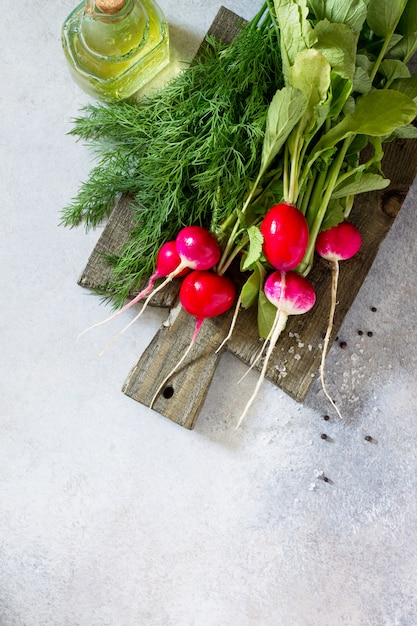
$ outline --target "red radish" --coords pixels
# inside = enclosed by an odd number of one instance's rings
[[[205,319],[223,314],[231,308],[236,298],[236,292],[234,284],[228,277],[209,271],[194,270],[183,281],[180,290],[180,302],[184,309],[191,315],[196,316],[196,323],[194,332],[189,345],[178,363],[171,371],[161,384],[154,396],[150,404],[150,409],[160,391],[171,377],[179,368],[186,358],[193,346],[196,340],[202,324]]]
[[[268,335],[269,343],[262,369],[255,389],[244,410],[236,427],[237,429],[243,420],[257,395],[265,376],[269,360],[280,335],[286,324],[287,320],[290,315],[296,315],[306,313],[314,306],[316,298],[315,290],[308,280],[294,271],[284,272],[278,270],[269,275],[265,282],[264,289],[265,296],[277,309],[276,314],[270,334]]]
[[[144,297],[147,296],[145,301],[138,315],[124,328],[113,339],[100,354],[104,353],[110,345],[134,323],[143,313],[152,297],[175,278],[183,276],[193,269],[207,270],[212,268],[218,262],[221,253],[219,245],[214,235],[202,227],[198,226],[187,226],[180,230],[174,242],[168,242],[162,246],[158,254],[155,272],[149,280],[148,286],[126,305],[108,318],[90,327],[81,333],[79,337],[89,330],[113,319],[125,311]],[[164,281],[153,290],[155,279],[165,277]]]
[[[349,259],[355,255],[360,249],[362,242],[362,238],[360,233],[356,226],[349,222],[345,221],[330,229],[320,232],[317,237],[315,247],[316,251],[319,255],[327,260],[335,262]]]
[[[332,271],[331,300],[328,325],[323,346],[320,371],[321,382],[324,393],[341,418],[343,417],[328,392],[325,383],[324,375],[325,361],[333,325],[337,296],[337,289],[339,274],[339,261],[346,260],[354,256],[360,249],[362,242],[362,238],[360,232],[352,223],[346,222],[342,222],[332,228],[321,232],[317,237],[315,247],[316,252],[323,258],[330,262]]]
[[[181,259],[182,266],[197,270],[207,270],[211,269],[216,265],[220,258],[221,251],[218,242],[214,235],[202,227],[195,225],[191,225],[183,228],[178,234],[175,241],[178,253]]]
[[[162,245],[158,253],[156,261],[156,270],[149,280],[148,289],[150,282],[154,283],[159,278],[164,277],[177,270],[181,262],[181,258],[178,253],[175,239],[174,241],[169,241]],[[190,271],[189,268],[185,268],[180,273],[176,274],[177,277],[181,277],[186,275]]]
[[[199,320],[219,315],[227,311],[232,305],[235,299],[235,288],[233,282],[226,276],[207,271],[199,271],[195,270],[188,275],[182,283],[180,290],[180,301],[184,309],[190,314],[195,316]]]
[[[316,295],[313,287],[309,281],[298,273],[293,271],[286,273],[277,271],[269,275],[265,282],[264,291],[267,298],[270,302],[288,316],[302,314],[307,312],[312,308],[315,303]]]
[[[208,270],[214,267],[220,258],[221,252],[220,247],[214,235],[204,228],[199,226],[187,226],[180,230],[175,240],[175,245],[180,261],[174,270],[167,274],[165,279],[157,288],[150,292],[140,312],[120,334],[122,333],[142,315],[150,300],[156,293],[164,288],[173,278],[181,276],[190,270]]]
[[[276,269],[282,271],[288,271],[293,269],[300,263],[304,256],[307,249],[309,234],[307,222],[303,214],[293,205],[286,203],[281,203],[274,206],[268,211],[263,220],[260,227],[261,232],[264,238],[263,248],[263,252],[268,262]]]

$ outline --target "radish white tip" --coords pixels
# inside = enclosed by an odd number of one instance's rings
[[[266,346],[272,335],[274,330],[275,319],[268,334],[264,341],[260,350],[258,354],[254,360],[251,364],[247,371],[241,378],[238,382],[238,384],[246,377],[260,359],[261,358]],[[286,273],[281,271],[281,286],[279,298],[277,303],[277,312],[281,311],[284,298],[285,289],[286,281]]]
[[[101,357],[115,342],[133,323],[137,321],[142,314],[144,310],[145,306],[145,303],[142,308],[138,314],[118,333],[116,334],[106,346],[99,354],[98,356]]]
[[[125,309],[119,309],[121,310],[117,311],[109,317],[105,319],[90,326],[82,331],[77,337],[75,344],[77,344],[80,338],[85,334],[91,330],[104,324],[112,320],[124,310]]]

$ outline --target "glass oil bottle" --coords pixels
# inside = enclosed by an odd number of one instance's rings
[[[154,0],[84,0],[66,19],[62,28],[62,45],[74,79],[83,89],[91,95],[105,101],[111,101],[128,98],[150,81],[169,61],[169,43],[168,26],[162,11]]]

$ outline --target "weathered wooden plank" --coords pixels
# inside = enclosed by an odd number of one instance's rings
[[[207,393],[220,356],[216,352],[227,332],[230,323],[231,313],[218,318],[205,320],[201,328],[197,339],[188,357],[181,366],[162,387],[153,405],[156,411],[187,429],[193,429]],[[167,376],[180,360],[189,344],[195,328],[195,319],[181,309],[172,325],[161,328],[130,373],[122,389],[126,395],[149,407],[155,394]]]
[[[383,172],[392,181],[386,190],[357,196],[350,218],[361,229],[363,244],[358,256],[340,265],[338,298],[333,329],[334,339],[366,276],[385,237],[388,232],[417,173],[417,140],[398,140],[385,146]],[[266,377],[298,401],[303,401],[319,369],[323,338],[327,326],[330,286],[330,271],[326,261],[318,260],[309,276],[317,291],[317,304],[307,315],[290,318],[270,361]],[[193,428],[206,395],[219,358],[215,351],[229,328],[231,313],[216,319],[205,320],[197,342],[187,360],[162,389],[153,406],[158,412],[186,428]],[[181,310],[171,327],[162,327],[130,373],[123,387],[123,393],[149,407],[155,393],[167,375],[180,359],[192,336],[195,320]],[[131,216],[126,199],[122,198],[115,210],[98,243],[80,280],[82,286],[94,288],[94,284],[104,284],[108,278],[109,268],[103,263],[102,252],[115,252],[127,239],[132,225]],[[241,310],[234,333],[226,348],[249,366],[262,345],[258,337],[255,310]],[[222,7],[208,32],[228,43],[238,33],[240,17]],[[172,306],[176,300],[179,285],[160,293],[165,298],[163,306]],[[161,305],[156,299],[153,304]]]
[[[385,191],[358,196],[350,218],[360,229],[363,239],[361,251],[351,260],[340,264],[338,299],[332,336],[335,337],[346,314],[353,302],[398,211],[417,172],[417,142],[407,140],[387,146],[383,164],[385,173],[393,181]],[[298,401],[303,401],[319,369],[323,339],[327,326],[331,275],[327,262],[318,258],[309,276],[317,291],[317,304],[308,314],[290,318],[270,361],[266,377]],[[154,408],[163,415],[189,429],[194,427],[214,373],[219,356],[214,352],[228,332],[231,317],[230,313],[219,318],[208,319],[204,323],[197,343],[179,372],[175,373],[162,389],[154,404]],[[195,320],[182,311],[172,326],[160,330],[131,372],[123,388],[124,393],[148,407],[155,393],[167,375],[180,359],[193,333]],[[257,332],[256,309],[241,310],[234,332],[227,346],[232,353],[249,365],[257,355],[261,345]]]
[[[129,207],[130,203],[130,198],[126,196],[122,196],[118,202],[116,208],[112,213],[96,245],[93,250],[81,275],[78,280],[78,284],[83,287],[91,289],[104,289],[111,277],[111,267],[105,260],[106,255],[113,254],[119,255],[128,238],[133,226],[133,217]]]
[[[222,6],[219,10],[208,31],[207,34],[213,36],[218,40],[226,44],[230,44],[240,32],[242,25],[247,22],[242,18],[228,9]],[[203,41],[196,55],[197,59],[202,50],[207,44]]]

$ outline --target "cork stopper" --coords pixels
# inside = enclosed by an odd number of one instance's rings
[[[125,0],[95,0],[96,7],[101,11],[108,14],[112,14],[116,13],[122,9],[125,3]]]

